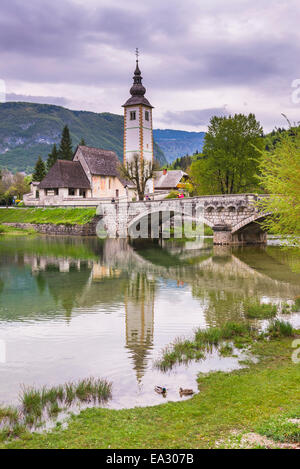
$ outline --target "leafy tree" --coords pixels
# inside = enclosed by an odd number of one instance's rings
[[[119,164],[119,173],[122,178],[131,182],[135,185],[138,195],[139,201],[144,199],[147,181],[153,178],[156,165],[146,161],[140,158],[138,154],[135,154],[131,162],[127,162],[126,164]]]
[[[58,151],[55,143],[52,148],[52,149],[51,153],[48,154],[48,158],[46,164],[47,171],[49,171],[53,165],[54,165],[58,158]]]
[[[209,127],[205,137],[203,152],[203,157],[193,162],[191,166],[191,170],[190,174],[194,185],[198,190],[199,194],[219,193],[224,194],[228,194],[252,191],[256,189],[257,185],[256,175],[258,170],[258,159],[264,144],[262,137],[263,133],[261,125],[256,119],[254,114],[245,115],[241,114],[235,114],[234,116],[220,117],[215,116],[211,119]]]
[[[44,162],[41,157],[42,156],[39,156],[37,161],[35,167],[32,179],[34,180],[32,181],[36,181],[40,182],[45,177],[46,173],[46,167]]]
[[[263,187],[270,195],[262,199],[259,204],[261,209],[268,213],[274,214],[267,218],[264,224],[266,228],[272,230],[272,232],[284,235],[300,235],[300,132],[300,128],[290,128],[289,132],[281,132],[275,145],[269,151],[265,150],[262,153],[262,157],[260,163],[260,182]]]
[[[58,152],[58,155],[60,159],[68,160],[72,160],[73,156],[73,153],[72,142],[68,126],[67,125],[63,128],[62,135],[60,145]]]
[[[9,189],[11,194],[15,196],[19,199],[22,199],[23,195],[29,192],[30,192],[30,187],[28,178],[26,177],[21,173],[17,173],[13,176],[13,180],[12,184]]]
[[[82,146],[86,146],[86,143],[83,137],[82,137],[80,142],[79,145]]]
[[[1,171],[0,180],[0,199],[1,203],[5,203],[6,207],[7,206],[11,203],[13,195],[10,192],[10,188],[13,182],[13,175],[7,170],[3,170]]]

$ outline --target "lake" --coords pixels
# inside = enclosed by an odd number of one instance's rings
[[[159,244],[147,242],[128,243],[124,240],[100,240],[96,238],[68,238],[37,236],[0,238],[0,342],[7,352],[0,362],[0,404],[17,404],[21,385],[36,386],[59,384],[91,376],[107,378],[113,382],[113,397],[108,406],[115,408],[157,404],[166,401],[154,392],[154,385],[162,385],[168,388],[167,400],[179,400],[178,390],[180,386],[197,389],[196,376],[199,371],[229,370],[240,366],[238,357],[222,358],[212,351],[204,361],[178,366],[169,373],[163,374],[154,368],[154,362],[164,348],[177,337],[190,336],[195,328],[221,324],[227,321],[245,321],[244,306],[248,298],[281,305],[287,302],[291,304],[300,296],[300,259],[297,252],[283,251],[275,241],[264,247],[241,247],[237,248],[213,246],[211,240],[182,243],[167,240]],[[300,327],[300,314],[296,312],[284,318]]]

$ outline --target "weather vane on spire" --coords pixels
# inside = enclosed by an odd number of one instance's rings
[[[139,50],[137,47],[135,51],[136,56],[136,60],[138,61],[139,55]]]

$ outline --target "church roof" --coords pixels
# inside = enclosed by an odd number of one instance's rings
[[[40,189],[67,188],[90,189],[90,183],[82,167],[81,163],[77,161],[61,160],[57,160],[44,178],[39,185]]]
[[[163,171],[155,171],[154,176],[154,181],[155,189],[170,189],[174,188],[175,189],[181,180],[184,176],[188,176],[187,173],[186,173],[181,170],[168,170],[165,175]]]
[[[92,175],[113,176],[118,176],[118,169],[119,161],[117,156],[115,152],[92,147],[84,146],[80,146],[76,149],[80,151],[86,162],[90,172]]]
[[[153,107],[150,103],[144,96],[146,92],[146,88],[143,86],[142,82],[142,78],[140,68],[139,70],[138,59],[136,62],[136,68],[134,74],[133,81],[133,85],[130,90],[131,97],[127,100],[123,106],[124,107],[135,105],[143,104],[144,105],[153,108]]]
[[[77,147],[76,153],[79,149],[88,167],[91,174],[93,175],[108,176],[117,177],[120,181],[123,186],[133,187],[131,182],[126,180],[120,176],[119,171],[119,166],[120,162],[115,152],[101,149],[93,147],[83,146],[81,145]]]

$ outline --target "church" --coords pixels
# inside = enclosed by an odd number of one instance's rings
[[[28,206],[95,206],[106,200],[126,200],[130,201],[137,200],[137,194],[133,183],[122,178],[119,173],[119,161],[115,152],[102,149],[79,145],[76,150],[72,161],[58,159],[41,182],[31,182],[31,193],[24,195],[24,203]],[[123,161],[125,165],[131,162],[136,155],[147,163],[153,163],[154,159],[153,150],[153,134],[152,113],[153,107],[145,96],[146,90],[142,83],[142,78],[137,57],[133,80],[133,84],[130,90],[131,97],[124,103],[124,148]],[[167,176],[158,171],[153,178],[147,182],[146,193],[153,197],[155,188],[156,197],[163,196],[166,190],[175,188],[185,174],[180,171],[171,171],[173,177]],[[170,183],[166,185],[168,179]]]

